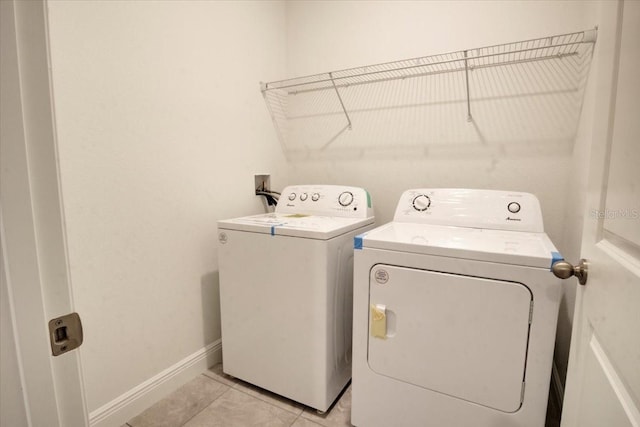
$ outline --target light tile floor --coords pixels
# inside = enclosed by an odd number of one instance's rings
[[[222,365],[216,365],[183,386],[166,398],[158,402],[126,423],[123,427],[211,427],[215,426],[226,427],[264,426],[269,427],[329,427],[350,426],[351,396],[350,385],[345,389],[339,399],[327,413],[321,415],[315,410],[244,382],[226,375],[222,371]]]
[[[351,385],[347,387],[334,405],[327,413],[320,415],[315,410],[226,375],[222,371],[222,365],[216,365],[183,386],[166,398],[158,402],[121,427],[212,427],[216,426],[227,427],[245,427],[254,426],[277,427],[329,427],[350,426],[351,396]],[[546,427],[559,427],[558,410],[550,399]]]

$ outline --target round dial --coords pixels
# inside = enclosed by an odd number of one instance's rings
[[[308,194],[306,193],[302,193],[300,196],[300,200],[302,201],[306,201],[308,197]]]
[[[291,201],[295,200],[296,196],[296,193],[293,193],[293,192],[289,194],[288,199]]]
[[[349,191],[345,191],[340,194],[338,198],[339,204],[342,206],[348,206],[353,202],[354,198],[353,194]]]
[[[521,207],[519,203],[515,202],[512,202],[508,204],[507,208],[509,212],[513,213],[517,213],[520,211]]]
[[[313,193],[311,199],[312,197],[312,201],[318,201],[320,197],[319,193]]]
[[[430,206],[431,201],[429,197],[427,195],[421,194],[413,198],[412,204],[414,209],[418,211],[426,211]]]

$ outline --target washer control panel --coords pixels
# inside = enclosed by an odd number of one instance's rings
[[[285,214],[318,215],[358,218],[366,218],[374,216],[369,193],[364,188],[333,185],[296,185],[286,187],[283,191],[275,210],[276,213]]]
[[[412,189],[404,192],[397,206],[393,221],[477,228],[537,232],[544,232],[541,209],[538,199],[530,193],[489,190],[461,189]]]

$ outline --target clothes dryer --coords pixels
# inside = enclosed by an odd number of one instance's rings
[[[284,188],[274,213],[250,216],[218,222],[220,288],[223,370],[228,374],[321,411],[326,411],[351,378],[353,283],[353,237],[373,227],[374,219],[370,196],[363,188],[323,185],[300,185]]]
[[[529,193],[451,189],[417,189],[406,191],[401,197],[392,222],[355,237],[354,292],[354,336],[352,398],[352,423],[357,427],[396,426],[454,426],[459,427],[544,426],[561,289],[559,282],[550,271],[551,265],[562,258],[544,231],[539,201]]]

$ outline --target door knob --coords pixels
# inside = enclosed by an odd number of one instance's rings
[[[581,285],[585,285],[587,283],[588,271],[588,263],[586,259],[581,259],[578,265],[574,266],[568,262],[563,260],[553,263],[551,270],[555,276],[561,279],[566,279],[572,276],[576,277]]]

